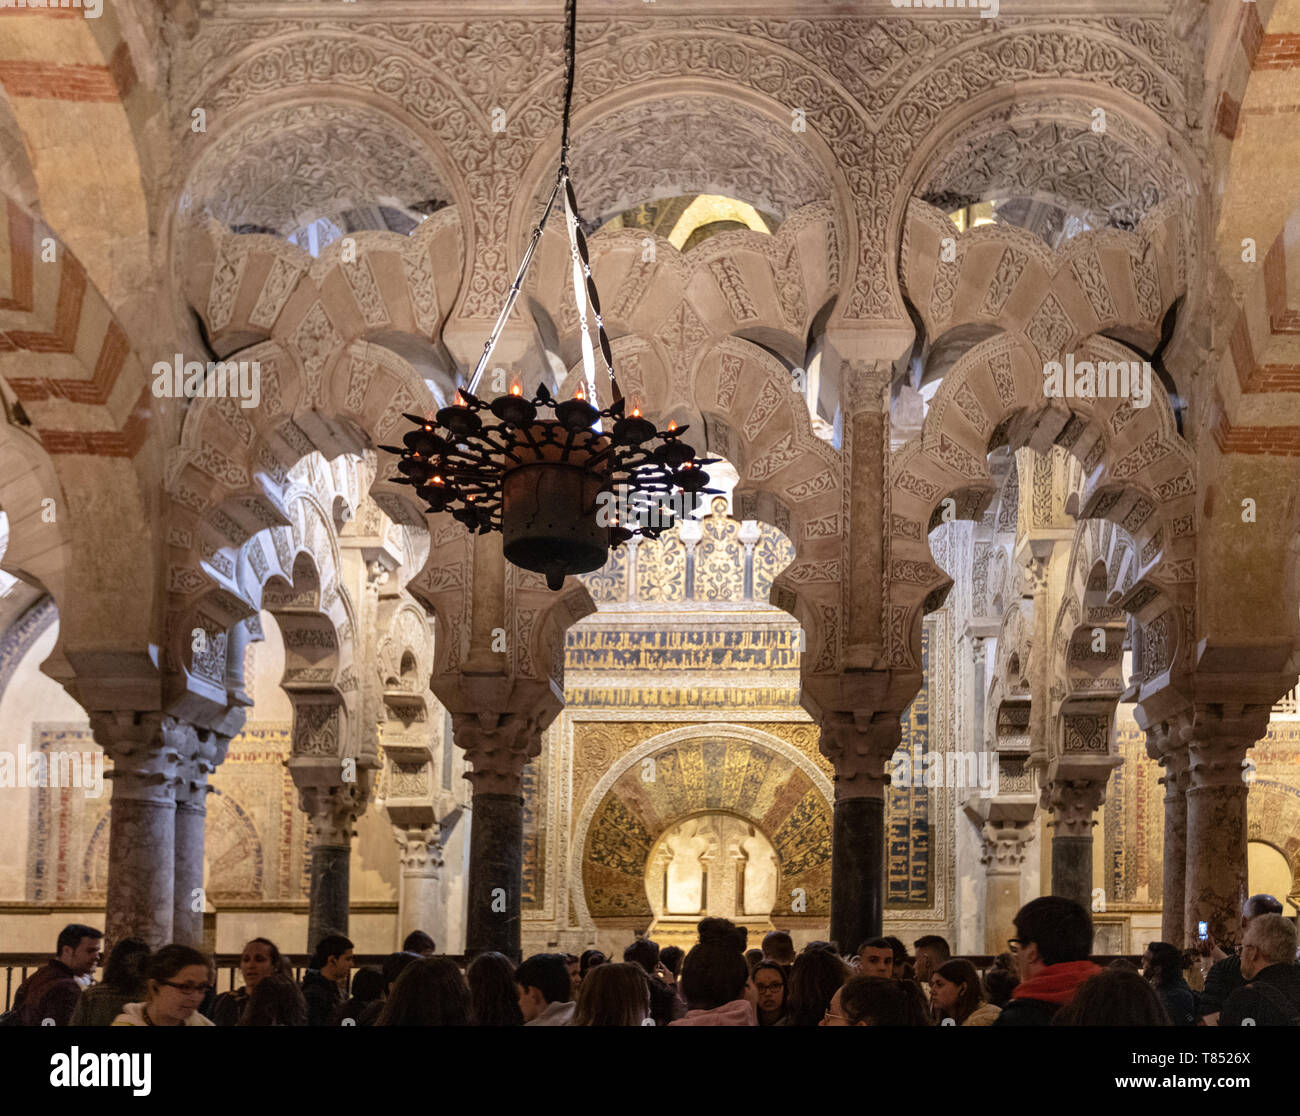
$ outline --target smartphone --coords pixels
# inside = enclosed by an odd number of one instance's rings
[[[1206,941],[1208,937],[1208,926],[1206,921],[1198,921],[1198,941]]]

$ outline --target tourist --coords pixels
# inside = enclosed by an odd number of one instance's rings
[[[373,1001],[363,1009],[358,1019],[359,1026],[375,1026],[387,1000],[392,996],[395,986],[405,968],[421,959],[421,955],[412,952],[400,951],[387,956],[381,964],[381,973],[383,984],[383,992],[380,998]]]
[[[865,976],[873,976],[889,979],[894,978],[895,953],[888,940],[882,937],[876,937],[862,944],[858,950],[858,972]]]
[[[522,1026],[524,1022],[514,978],[515,966],[506,956],[498,952],[485,952],[476,956],[469,964],[466,975],[471,995],[471,1012],[474,1026]]]
[[[764,937],[762,947],[763,961],[773,961],[782,966],[787,983],[789,979],[796,955],[791,936],[787,931],[774,930],[767,933]]]
[[[637,963],[649,979],[649,992],[651,999],[651,1014],[656,1026],[665,1026],[679,1015],[676,989],[664,980],[663,975],[668,971],[661,966],[659,945],[648,938],[635,939],[624,949],[623,962]]]
[[[906,947],[898,937],[888,936],[882,939],[889,947],[893,954],[893,964],[892,973],[893,979],[902,980],[914,980],[914,970]]]
[[[1101,970],[1089,960],[1092,945],[1093,929],[1090,914],[1075,901],[1061,897],[1048,896],[1035,899],[1020,909],[1014,919],[1017,937],[1010,941],[1020,980],[1009,1003],[995,1022],[995,1026],[1046,1025],[1060,1008],[1070,1003],[1080,984]]]
[[[1015,988],[1020,983],[1012,954],[1004,952],[996,956],[984,976],[983,983],[988,1002],[1000,1008],[1005,1008],[1010,1001]]]
[[[938,966],[930,977],[930,1002],[932,1011],[937,1021],[951,1020],[957,1026],[990,1026],[1002,1012],[999,1006],[986,1002],[978,972],[968,959],[951,959]],[[918,945],[918,973],[922,966],[921,960],[922,952]]]
[[[812,1027],[820,1025],[836,992],[853,973],[836,952],[828,948],[815,948],[810,944],[799,956],[794,963],[788,989],[785,1020],[779,1025],[799,1027]],[[892,952],[885,948],[892,960]]]
[[[1142,974],[1154,987],[1172,1023],[1177,1026],[1192,1026],[1196,1024],[1198,1015],[1196,996],[1188,985],[1183,975],[1183,953],[1172,944],[1164,942],[1151,942],[1147,947],[1142,959]]]
[[[56,941],[56,956],[25,980],[16,991],[13,1004],[21,1026],[41,1026],[46,1019],[52,1019],[57,1026],[69,1026],[83,988],[78,979],[93,973],[100,961],[103,936],[102,931],[80,924],[69,924],[63,928]]]
[[[584,975],[581,969],[580,958],[576,955],[565,953],[564,957],[571,984],[571,999],[576,1002],[577,997]]]
[[[780,1024],[786,1013],[787,984],[785,966],[774,960],[762,960],[752,968],[750,979],[756,995],[755,1004],[759,1026],[772,1026]]]
[[[404,967],[377,1020],[377,1026],[465,1026],[470,1024],[470,990],[458,966],[451,958],[438,956],[430,958],[420,958]]]
[[[145,999],[141,1002],[128,1003],[114,1020],[111,1026],[212,1026],[211,1021],[198,1012],[198,1008],[210,987],[211,961],[204,953],[187,946],[171,943],[145,959],[142,965],[142,974],[145,979]]]
[[[1279,913],[1253,915],[1245,933],[1239,967],[1244,984],[1227,995],[1217,1021],[1218,1026],[1241,1026],[1249,1019],[1257,1026],[1296,1025],[1300,1019],[1300,967],[1296,963],[1297,935],[1294,924]]]
[[[755,1007],[745,996],[750,974],[744,956],[744,944],[732,923],[725,919],[705,918],[699,925],[699,942],[687,954],[683,964],[681,990],[688,1009],[682,1017],[671,1022],[668,1026],[757,1026]]]
[[[253,938],[245,945],[240,960],[240,970],[243,981],[242,988],[219,994],[211,1007],[209,1017],[213,1023],[219,1026],[233,1026],[237,1024],[247,1005],[252,991],[262,979],[273,974],[291,976],[291,971],[275,944],[266,938]]]
[[[584,980],[589,970],[593,967],[607,963],[608,959],[604,953],[597,949],[587,949],[580,955],[579,964],[579,976]]]
[[[308,1006],[308,1026],[327,1026],[332,1024],[336,1012],[346,998],[345,990],[348,976],[352,967],[354,951],[353,943],[341,934],[327,934],[317,945],[308,969],[303,976],[301,987]]]
[[[377,1005],[381,1005],[387,990],[387,983],[381,969],[374,966],[364,966],[356,971],[352,978],[349,998],[337,1011],[334,1019],[335,1025],[370,1025],[362,1022],[363,1016]]]
[[[915,979],[923,984],[929,984],[934,973],[951,958],[949,943],[943,937],[935,935],[926,935],[917,939],[913,946],[916,958],[915,967]]]
[[[1199,1010],[1207,1025],[1214,1025],[1216,1016],[1231,993],[1245,984],[1241,969],[1241,957],[1237,955],[1226,955],[1216,947],[1212,937],[1201,944],[1202,951],[1207,954],[1219,953],[1220,957],[1205,976],[1204,989],[1200,995]],[[1243,907],[1241,925],[1244,936],[1254,918],[1269,914],[1281,914],[1283,910],[1281,902],[1271,895],[1261,893],[1249,897]]]
[[[1170,1020],[1154,988],[1135,971],[1108,966],[1080,984],[1069,1003],[1061,1008],[1051,1020],[1052,1024],[1062,1026],[1131,1027],[1170,1026]]]
[[[435,941],[430,935],[418,929],[410,932],[404,940],[401,948],[402,952],[410,952],[424,957],[437,956],[437,951]]]
[[[677,946],[666,946],[661,949],[660,956],[660,961],[666,972],[665,979],[675,985],[679,978],[686,951]]]
[[[142,964],[150,952],[147,944],[140,939],[126,938],[115,945],[106,962],[102,982],[82,991],[70,1021],[71,1026],[108,1026],[122,1012],[127,1002],[142,1001],[144,994]]]
[[[257,983],[249,995],[237,1026],[245,1027],[264,1026],[306,1026],[308,1015],[307,1003],[300,988],[291,978],[279,972],[272,972]]]
[[[519,965],[514,974],[518,1003],[526,1026],[565,1026],[571,1022],[575,1009],[575,1003],[572,998],[572,986],[565,955],[554,953],[534,954]]]
[[[643,1026],[651,1019],[651,987],[654,981],[639,963],[626,962],[605,964],[591,971],[582,984],[571,1026]]]
[[[916,1027],[929,1025],[924,1000],[915,982],[861,975],[853,977],[834,993],[819,1026],[909,1026]]]

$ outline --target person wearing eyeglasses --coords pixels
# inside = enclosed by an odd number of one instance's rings
[[[1093,938],[1093,926],[1089,912],[1071,899],[1046,895],[1032,901],[1020,909],[1013,920],[1017,936],[1008,942],[1020,979],[1009,1002],[992,1026],[1047,1026],[1058,1010],[1071,1002],[1081,984],[1102,970],[1089,960]]]
[[[209,959],[199,951],[185,945],[174,944],[163,947],[146,959],[142,967],[147,996],[143,1002],[127,1004],[111,1026],[213,1026],[211,1021],[200,1013],[198,1009],[210,988],[211,972]]]
[[[1280,914],[1271,913],[1254,916],[1245,932],[1240,961],[1240,971],[1244,984],[1228,995],[1217,1021],[1217,1026],[1241,1026],[1247,1018],[1253,1026],[1293,1026],[1300,1018],[1300,965],[1296,964],[1297,932],[1290,920]]]

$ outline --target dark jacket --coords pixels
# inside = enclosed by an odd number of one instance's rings
[[[26,1026],[40,1026],[45,1018],[52,1018],[58,1026],[69,1026],[82,990],[72,970],[56,958],[31,975],[16,992],[14,1003],[20,1014],[20,1024]]]
[[[1071,1003],[1080,984],[1102,970],[1090,961],[1082,960],[1045,966],[1037,975],[1020,982],[1012,993],[1012,999],[993,1022],[992,1026],[1048,1026],[1062,1006]]]
[[[236,1026],[251,997],[246,988],[242,987],[236,990],[218,994],[207,1016],[215,1026],[230,1027]]]
[[[1174,1026],[1194,1026],[1200,1015],[1196,996],[1185,980],[1180,976],[1174,980],[1155,989]]]
[[[301,983],[302,992],[308,1008],[308,1026],[332,1026],[335,1012],[345,999],[338,984],[325,978],[317,969],[309,969],[304,973]]]
[[[1202,1016],[1219,1012],[1231,993],[1245,984],[1240,972],[1240,956],[1230,956],[1214,964],[1206,976],[1204,989],[1201,994],[1199,1009]]]
[[[1288,1026],[1300,1015],[1300,965],[1293,963],[1280,963],[1270,965],[1258,972],[1252,981],[1245,983],[1229,995],[1221,1010],[1218,1022],[1219,1026],[1241,1026],[1243,1019],[1253,1019],[1256,1026]]]
[[[125,992],[106,984],[97,984],[82,991],[71,1019],[70,1026],[111,1026],[113,1022],[123,1011],[127,1003],[141,1000],[142,996],[139,991]]]

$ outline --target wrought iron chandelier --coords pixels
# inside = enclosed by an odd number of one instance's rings
[[[416,427],[404,435],[404,447],[379,447],[400,457],[395,483],[412,485],[431,513],[447,512],[477,533],[502,532],[505,558],[515,565],[545,575],[549,588],[559,590],[565,577],[603,567],[610,551],[635,536],[657,538],[679,516],[694,510],[704,495],[715,493],[703,468],[717,461],[696,459],[694,448],[681,440],[688,426],[660,431],[634,407],[629,414],[617,382],[568,167],[570,120],[576,57],[576,0],[567,0],[562,148],[556,182],[468,386],[459,389],[453,404],[428,417],[405,414]],[[552,209],[562,196],[569,236],[585,381],[571,400],[555,400],[543,382],[529,399],[517,381],[506,394],[486,402],[474,394],[514,305]],[[597,347],[610,381],[612,405],[599,410],[595,383]],[[588,322],[589,308],[599,345],[593,348]]]

